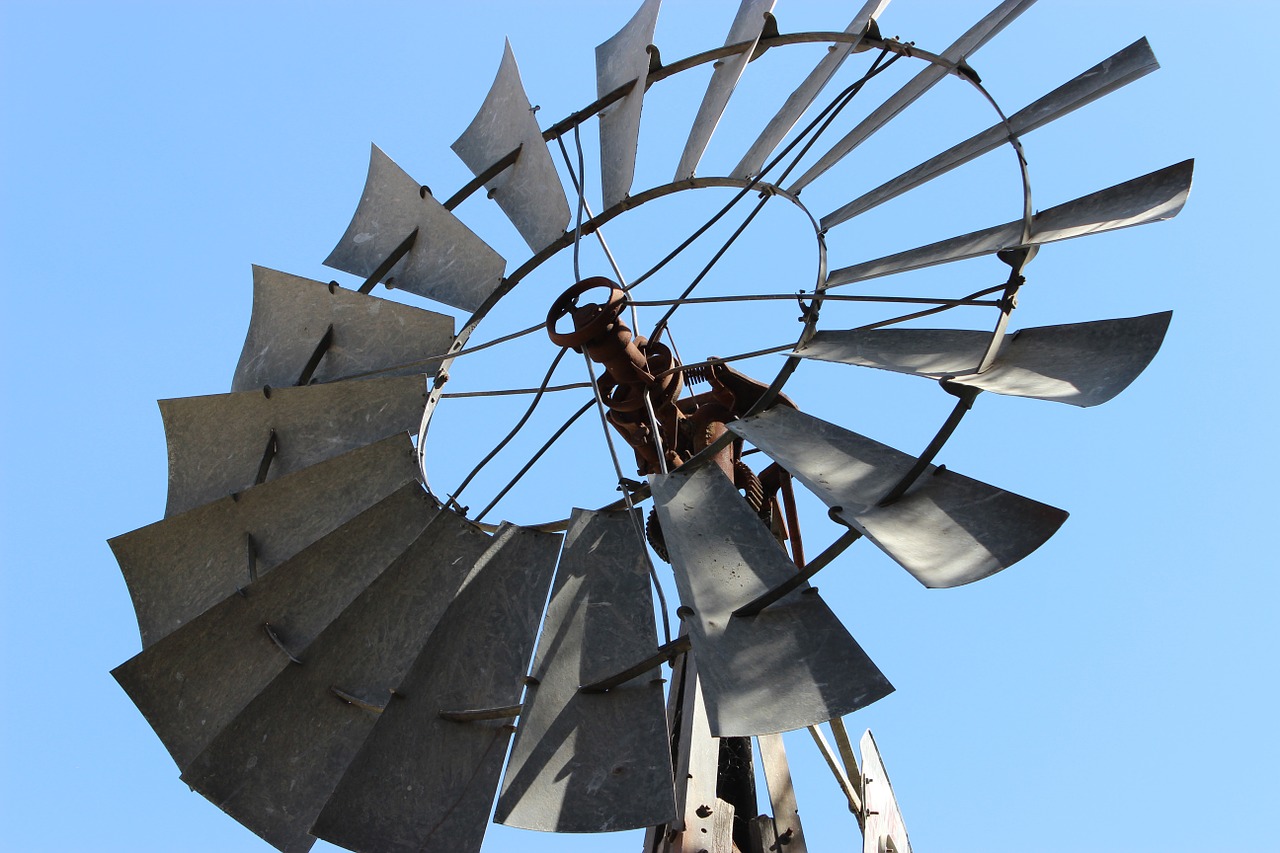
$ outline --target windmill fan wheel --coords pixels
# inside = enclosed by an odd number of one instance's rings
[[[160,401],[170,460],[165,519],[111,540],[136,610],[144,649],[113,672],[170,752],[187,784],[281,851],[307,850],[317,837],[357,851],[479,851],[488,821],[552,832],[604,832],[647,827],[645,851],[803,849],[803,834],[778,733],[808,728],[826,755],[870,850],[910,850],[905,829],[870,731],[862,737],[860,767],[841,719],[894,690],[809,580],[862,538],[931,589],[983,580],[1030,555],[1062,525],[1066,512],[937,465],[946,443],[983,392],[1093,407],[1123,391],[1157,353],[1170,313],[1009,330],[1039,248],[1070,238],[1172,218],[1191,188],[1190,160],[1035,212],[1023,137],[1157,68],[1145,39],[1133,43],[1023,108],[1007,113],[989,93],[970,59],[1033,2],[1006,0],[940,52],[881,35],[888,0],[869,0],[842,31],[784,33],[768,0],[742,0],[722,46],[670,62],[653,46],[660,2],[646,0],[623,28],[596,49],[597,98],[545,129],[527,95],[509,43],[482,108],[452,147],[475,178],[448,197],[420,183],[375,146],[355,216],[324,264],[355,278],[350,286],[254,267],[252,319],[230,393]],[[847,224],[996,149],[1008,149],[1011,212],[1001,223],[868,260],[837,264]],[[825,176],[845,174],[856,150],[937,85],[978,93],[986,128],[853,198]],[[810,413],[853,381],[813,362],[852,365],[932,380],[949,413],[922,449],[893,447]],[[662,176],[638,157],[643,105],[667,117],[664,82],[708,79],[681,153],[657,151]],[[758,64],[788,63],[806,73],[755,136],[714,132]],[[944,297],[852,293],[852,285],[950,263]],[[462,220],[495,204],[529,251],[516,266]],[[781,281],[768,262],[781,226],[803,246]],[[771,810],[756,803],[753,740],[769,789]],[[938,316],[968,318],[971,328],[930,327]],[[787,384],[806,365],[823,379]],[[740,160],[716,165],[722,147]],[[835,750],[817,726],[830,721]]]

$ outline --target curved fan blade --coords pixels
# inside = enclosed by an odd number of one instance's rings
[[[893,850],[899,853],[911,853],[911,848],[904,822],[886,770],[871,732],[867,730],[861,738],[859,746],[862,757],[862,783],[864,818],[864,834],[863,853],[882,853],[887,850]]]
[[[1086,71],[1009,117],[1008,122],[997,124],[870,191],[822,218],[821,227],[831,228],[919,186],[1004,144],[1012,133],[1021,136],[1027,134],[1136,80],[1157,69],[1159,65],[1146,39],[1142,38],[1133,44]]]
[[[427,371],[426,358],[446,352],[453,340],[453,319],[448,316],[254,265],[253,309],[249,329],[232,384],[232,391],[259,389],[264,385],[279,386],[307,384],[306,380],[325,383],[378,371],[385,376],[400,376]]]
[[[530,829],[561,832],[606,832],[664,824],[676,818],[670,750],[659,668],[602,694],[579,694],[579,685],[620,671],[652,654],[657,645],[651,590],[645,558],[632,521],[626,514],[573,510],[533,669],[531,682],[503,782],[494,819],[500,823]]]
[[[507,262],[435,199],[374,144],[364,192],[352,220],[340,241],[323,264],[368,279],[416,229],[417,234],[406,256],[397,262],[382,279],[395,287],[467,311],[475,311],[499,285]]]
[[[622,30],[596,48],[597,96],[602,97],[625,84],[638,80],[638,84],[621,100],[603,109],[599,116],[601,179],[602,202],[606,209],[623,200],[629,192],[633,181],[643,98],[650,60],[647,48],[652,42],[661,0],[645,0],[640,8]]]
[[[691,179],[735,88],[754,52],[754,46],[760,39],[766,20],[766,14],[772,10],[775,0],[742,0],[725,42],[725,46],[748,42],[752,42],[752,48],[717,61],[709,84],[692,127],[674,177],[675,181]]]
[[[312,834],[348,848],[386,851],[468,853],[480,848],[509,739],[510,728],[503,719],[460,722],[442,718],[440,712],[511,706],[519,702],[521,677],[525,674],[562,536],[504,524],[463,585],[388,705],[313,826]]]
[[[876,368],[972,386],[994,393],[1060,402],[1085,407],[1100,405],[1118,395],[1145,369],[1161,346],[1173,312],[1165,312],[1137,317],[1024,329],[1005,337],[989,370],[974,374],[992,337],[989,331],[915,329],[889,329],[818,332],[795,356]]]
[[[400,434],[259,486],[109,540],[132,597],[144,649],[229,595],[236,592],[402,486],[417,481],[417,467],[408,435]]]
[[[1189,160],[1042,211],[1032,218],[1030,240],[1023,241],[1024,220],[1018,220],[864,263],[831,271],[827,281],[828,286],[836,286],[944,263],[978,257],[1025,245],[1036,245],[1173,218],[1181,211],[1190,190],[1194,161]]]
[[[930,64],[841,139],[808,170],[788,188],[788,192],[797,193],[826,171],[944,78],[951,70],[950,66]],[[1033,4],[1035,0],[1006,0],[967,31],[941,54],[941,58],[954,65],[963,62]]]
[[[981,579],[1016,563],[1046,541],[1066,521],[1066,512],[931,465],[898,501],[883,507],[877,503],[912,468],[916,458],[875,441],[787,407],[778,407],[761,414],[727,425],[801,480],[806,487],[927,587],[953,587]]]
[[[683,605],[694,612],[685,620],[699,664],[712,735],[723,737],[755,735],[796,729],[851,712],[886,696],[893,688],[816,592],[806,584],[755,616],[732,617],[733,611],[795,575],[796,570],[776,540],[719,468],[710,464],[691,473],[683,470],[651,477],[652,492]]]
[[[304,651],[306,665],[287,667],[183,770],[182,779],[233,817],[281,850],[306,850],[315,839],[307,833],[349,763],[379,718],[379,709],[394,699],[389,689],[398,686],[465,577],[488,546],[490,537],[452,512],[442,511],[429,523],[420,537],[326,628]]]
[[[508,41],[494,82],[479,112],[465,131],[451,147],[477,177],[516,149],[520,151],[514,164],[488,180],[484,185],[535,253],[564,234],[571,216],[565,192],[522,84],[517,64]]]
[[[735,177],[749,179],[760,173],[765,161],[792,129],[834,75],[849,54],[857,48],[860,40],[831,45],[827,54],[785,102],[731,173]],[[891,0],[868,0],[843,32],[862,35],[873,20],[880,16]]]
[[[185,767],[203,748],[415,539],[437,510],[421,487],[413,483],[401,489],[293,557],[245,590],[244,596],[233,594],[112,671],[116,678],[152,726],[181,769]]]
[[[159,401],[168,444],[169,488],[166,518],[255,485],[266,475],[271,480],[397,433],[418,428],[425,400],[425,378],[413,376],[173,399]]]

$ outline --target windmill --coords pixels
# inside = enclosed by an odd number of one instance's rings
[[[986,92],[969,58],[1031,4],[1005,1],[940,53],[880,35],[885,2],[867,3],[842,32],[782,34],[767,2],[743,2],[720,48],[666,63],[653,46],[659,3],[648,0],[620,32],[597,49],[597,100],[543,129],[507,46],[489,96],[453,148],[477,177],[452,195],[436,195],[375,146],[356,216],[325,263],[364,282],[353,288],[255,268],[253,319],[230,394],[162,402],[171,466],[166,519],[112,541],[135,603],[145,649],[115,672],[194,788],[281,850],[306,849],[317,836],[354,849],[478,849],[496,797],[496,820],[533,829],[584,832],[650,827],[645,849],[804,849],[779,731],[810,729],[873,849],[909,849],[873,738],[862,737],[860,766],[840,720],[893,689],[808,580],[864,538],[930,588],[973,583],[1023,559],[1054,534],[1065,512],[933,464],[982,391],[1090,407],[1122,391],[1156,354],[1168,314],[1009,331],[1010,319],[1038,248],[1064,239],[1168,218],[1179,211],[1191,183],[1187,162],[1035,212],[1021,137],[1156,68],[1141,40],[1015,113],[993,108],[990,127],[836,209],[811,211],[801,193],[943,80]],[[985,153],[1009,145],[1022,183],[1022,208],[1002,224],[851,265],[829,265],[826,251],[849,221]],[[800,367],[822,360],[932,379],[954,407],[923,451],[896,448],[815,416],[782,389]],[[689,275],[670,275],[675,259],[730,220],[729,248],[763,211],[781,207],[808,225],[813,257],[788,293],[713,294],[718,249]],[[536,341],[548,366],[540,385],[493,391],[522,399],[504,436],[479,450],[438,442],[431,428],[456,399],[473,357]],[[715,128],[749,62],[816,42],[832,47],[723,175],[701,164]],[[610,449],[611,468],[595,475],[622,496],[494,526],[506,494],[548,474],[544,455],[582,452],[559,440],[593,417]],[[709,65],[713,70],[671,181],[634,187],[641,109],[651,87]],[[646,268],[615,267],[605,234],[644,209],[706,193],[718,200],[711,217]],[[676,327],[696,305],[781,304],[801,319],[789,341],[718,357],[698,346],[697,324]],[[849,286],[940,264],[986,258],[999,283],[938,298],[850,294]],[[571,395],[570,415],[511,477],[482,507],[462,495],[553,396]],[[513,265],[463,222],[459,206],[486,194],[512,222],[531,254]],[[804,553],[796,480],[824,506],[837,534],[816,557]],[[857,122],[840,121],[889,68],[914,62],[919,69]],[[481,323],[518,298],[540,322],[475,342]],[[995,316],[978,328],[922,328],[917,320],[962,309]],[[587,122],[599,126],[598,210],[594,208],[581,133]],[[839,308],[872,303],[900,312],[846,328]],[[752,741],[757,744],[772,815],[755,807]],[[440,308],[431,311],[372,295],[380,282]],[[438,475],[440,458],[471,455],[469,471],[451,481]],[[679,601],[668,601],[650,550],[670,562]],[[583,270],[584,244],[598,239],[607,266]],[[782,354],[780,371],[760,379],[753,360]],[[578,363],[579,381],[555,386],[557,369]],[[562,285],[529,292],[536,275]],[[459,329],[444,307],[465,312]],[[833,749],[818,726],[832,723]]]

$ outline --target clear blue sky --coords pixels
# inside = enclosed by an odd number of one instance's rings
[[[1279,562],[1272,551],[1275,408],[1266,365],[1274,360],[1277,299],[1271,265],[1278,81],[1269,47],[1280,17],[1270,2],[1043,0],[971,60],[996,98],[1013,110],[1146,34],[1164,68],[1026,139],[1038,207],[1046,207],[1188,158],[1198,158],[1192,198],[1177,220],[1045,248],[1031,266],[1014,328],[1175,310],[1170,337],[1151,368],[1121,397],[1095,410],[984,396],[940,460],[954,469],[1071,511],[1070,521],[1041,551],[999,576],[963,589],[929,592],[863,542],[818,578],[824,594],[898,690],[847,723],[876,732],[918,850],[1009,851],[1277,849],[1276,600]],[[141,648],[127,592],[105,540],[162,517],[166,450],[155,399],[227,391],[248,323],[252,262],[327,281],[321,262],[345,228],[361,188],[371,140],[443,197],[471,177],[448,148],[478,109],[509,37],[543,127],[594,99],[593,49],[631,16],[630,2],[110,3],[9,1],[0,6],[0,243],[5,273],[0,651],[0,848],[18,851],[255,851],[269,848],[179,781],[171,759],[107,672]],[[917,208],[906,202],[871,223],[831,231],[833,261],[846,264],[1015,217],[1006,151],[949,178]],[[848,368],[793,387],[801,407],[906,450],[921,447],[948,408],[927,383]],[[929,95],[811,194],[835,205],[990,122],[971,93],[956,85]],[[753,65],[699,172],[730,168],[811,54],[799,61],[769,56]],[[793,219],[769,226],[723,269],[745,287],[774,292],[810,286],[811,258]],[[811,850],[851,849],[857,831],[804,735],[788,740]],[[668,181],[706,75],[647,101],[640,182]],[[939,51],[995,3],[894,0],[881,20],[882,31]],[[737,4],[667,0],[655,37],[667,62],[722,42]],[[484,849],[634,851],[639,836],[563,838],[493,828]],[[858,3],[777,2],[782,30],[842,29]],[[705,344],[743,350],[794,338],[794,305]],[[517,266],[528,253],[510,227],[478,197],[458,213]],[[875,285],[869,292],[935,293],[963,274],[986,285],[990,267]],[[640,219],[616,238],[623,253],[670,243],[659,217]],[[545,294],[522,294],[529,324],[572,275],[565,257],[549,270]],[[566,506],[576,499],[551,483],[538,499]],[[492,335],[518,326],[526,313],[496,317]],[[815,510],[813,538],[832,537]]]

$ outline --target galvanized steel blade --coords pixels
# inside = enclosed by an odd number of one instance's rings
[[[409,435],[402,433],[269,482],[109,540],[129,590],[145,648],[251,582],[404,485],[418,481],[418,469]]]
[[[495,81],[476,117],[451,148],[478,177],[514,150],[520,149],[515,163],[489,180],[484,186],[535,253],[564,234],[571,216],[564,190],[521,80],[516,61],[508,40]]]
[[[414,541],[436,512],[436,505],[419,486],[411,483],[294,556],[240,594],[235,593],[115,669],[113,674],[143,714],[182,769],[275,677],[291,664],[290,655],[305,660],[306,648],[323,629]]]
[[[894,850],[898,853],[911,853],[911,848],[904,821],[881,757],[871,733],[868,729],[861,738],[859,746],[862,757],[862,780],[864,819],[864,832],[863,853],[882,853],[887,850]]]
[[[720,737],[744,736],[793,730],[862,708],[892,692],[891,685],[815,591],[806,584],[755,616],[733,618],[732,611],[793,576],[797,570],[772,534],[716,465],[708,465],[691,472],[683,469],[651,477],[652,491],[682,603],[693,612],[685,618],[704,687],[711,732]]]
[[[661,672],[659,668],[599,695],[578,692],[578,686],[620,671],[652,654],[657,645],[652,594],[644,550],[626,513],[574,510],[566,536],[521,718],[497,802],[495,822],[529,829],[560,832],[605,832],[660,825],[676,819],[674,793]]]
[[[868,138],[950,73],[1033,4],[1035,0],[1006,0],[967,31],[940,55],[949,65],[930,64],[876,109],[840,140],[787,189],[792,193],[798,192],[832,167]]]
[[[489,545],[490,537],[451,511],[439,512],[418,538],[304,650],[305,665],[287,667],[249,703],[183,771],[183,781],[280,850],[304,850],[315,840],[308,831],[350,762],[379,718],[379,709],[396,700],[390,689],[399,685],[469,571]]]
[[[858,47],[860,39],[845,43],[837,43],[830,46],[826,55],[800,85],[795,89],[730,174],[735,177],[749,179],[759,174],[766,160],[778,146],[821,92],[851,52]],[[868,0],[845,29],[845,33],[861,35],[872,21],[880,16],[891,0]]]
[[[678,181],[694,177],[696,169],[735,88],[753,54],[766,22],[765,15],[772,10],[775,0],[742,0],[725,42],[725,46],[750,42],[751,48],[717,61],[711,78],[692,127],[673,180]]]
[[[396,691],[401,695],[386,707],[311,830],[312,834],[353,850],[478,852],[491,811],[511,728],[504,720],[457,722],[440,718],[441,711],[516,705],[520,702],[521,682],[527,667],[562,536],[506,525],[496,533],[491,546],[476,564]]]
[[[1146,39],[1142,38],[1129,46],[1010,116],[1007,123],[1001,122],[875,188],[822,218],[821,224],[824,229],[829,229],[950,171],[1006,143],[1012,134],[1022,136],[1072,112],[1158,69],[1159,65]]]
[[[249,329],[231,387],[235,391],[294,385],[330,325],[334,334],[310,380],[318,384],[381,371],[383,376],[400,376],[429,371],[423,359],[446,352],[454,338],[452,317],[262,267],[253,266],[254,296]]]
[[[876,368],[968,385],[999,394],[1032,398],[1088,407],[1104,403],[1123,391],[1147,367],[1163,342],[1172,311],[1138,317],[1023,329],[1005,337],[991,368],[979,374],[975,372],[990,340],[990,332],[965,330],[891,329],[818,332],[795,356]]]
[[[356,212],[341,240],[324,262],[326,266],[366,278],[417,228],[419,233],[407,255],[396,263],[382,280],[395,287],[467,311],[475,311],[500,284],[507,262],[433,197],[374,144],[366,184]]]
[[[604,210],[625,199],[630,190],[634,175],[642,106],[650,60],[647,48],[652,42],[661,0],[645,0],[632,19],[616,34],[596,48],[597,96],[602,97],[631,81],[638,81],[631,91],[619,101],[604,108],[599,115],[601,192]]]
[[[786,407],[777,408],[727,425],[734,433],[746,439],[802,481],[806,487],[927,587],[954,587],[987,577],[1027,556],[1051,536],[1068,517],[1065,512],[931,464],[899,500],[883,507],[877,504],[913,466],[917,458],[866,437]]]
[[[263,446],[273,431],[278,440],[276,453],[271,459],[267,478],[272,480],[389,436],[417,428],[425,403],[425,379],[420,375],[400,377],[163,400],[159,401],[168,446],[169,486],[166,518],[256,485],[263,458]]]
[[[1032,218],[1030,239],[1024,242],[1022,219],[863,263],[834,270],[827,278],[827,286],[836,286],[935,265],[974,258],[1026,245],[1036,245],[1170,219],[1180,212],[1190,191],[1194,161],[1188,160],[1042,211]]]

